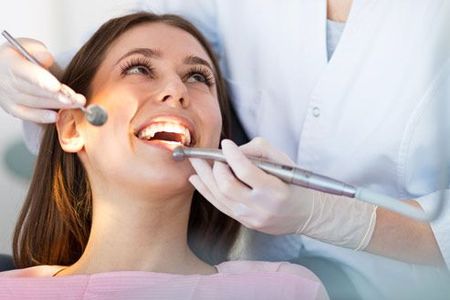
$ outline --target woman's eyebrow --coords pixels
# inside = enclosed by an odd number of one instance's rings
[[[184,62],[184,64],[194,65],[198,64],[203,65],[207,67],[213,71],[213,69],[209,62],[204,59],[197,56],[191,55],[185,58],[183,62]]]
[[[147,57],[152,58],[159,58],[161,57],[161,53],[160,51],[156,49],[144,48],[135,48],[129,51],[121,57],[119,58],[115,64],[116,65],[122,60],[127,57],[136,54],[140,54]]]

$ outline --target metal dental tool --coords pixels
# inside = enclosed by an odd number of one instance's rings
[[[87,106],[87,108],[80,106],[78,108],[83,111],[86,119],[89,123],[95,126],[101,126],[106,123],[108,115],[106,111],[99,105],[92,104]],[[24,47],[5,30],[2,33],[2,34],[6,40],[10,43],[13,48],[25,57],[29,61],[44,68],[37,59],[32,56]],[[61,83],[60,93],[66,96],[70,97],[72,93],[69,87]]]
[[[296,185],[326,193],[354,198],[377,205],[396,212],[411,218],[422,221],[431,221],[437,218],[440,212],[437,208],[431,213],[427,214],[419,208],[413,206],[389,196],[377,193],[364,188],[355,187],[337,180],[308,171],[297,167],[280,164],[254,157],[247,157],[258,167],[268,173],[277,177],[287,183]],[[188,148],[180,146],[173,150],[172,156],[174,160],[179,161],[189,157],[220,161],[226,163],[226,159],[221,150],[204,148]]]

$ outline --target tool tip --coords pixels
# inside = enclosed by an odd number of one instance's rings
[[[173,150],[172,157],[174,160],[179,161],[183,160],[185,158],[185,154],[184,149],[182,146],[178,146]]]
[[[94,125],[95,126],[101,126],[105,124],[107,120],[108,116],[107,113],[101,106],[97,105],[89,105],[87,108],[86,118],[90,124]]]

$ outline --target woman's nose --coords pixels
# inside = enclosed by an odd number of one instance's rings
[[[180,107],[186,108],[189,104],[188,94],[187,89],[185,85],[181,79],[177,78],[172,78],[165,83],[158,97],[158,101],[165,104],[173,107],[177,107],[182,106]]]

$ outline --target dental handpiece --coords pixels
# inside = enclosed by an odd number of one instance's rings
[[[293,166],[284,165],[254,157],[248,156],[249,159],[258,167],[268,173],[277,177],[287,183],[304,187],[331,194],[345,196],[353,198],[356,193],[356,188],[352,186],[325,176],[319,175],[309,171]],[[217,160],[217,161],[226,162],[226,160],[221,150],[216,149],[198,148],[192,148],[178,147],[174,149],[172,156],[176,160],[181,160],[188,157]]]
[[[280,164],[255,157],[247,156],[256,166],[268,173],[277,177],[287,183],[292,184],[322,192],[356,199],[377,205],[411,218],[421,221],[432,221],[438,218],[442,210],[442,200],[431,212],[427,213],[417,207],[412,206],[404,202],[384,194],[378,193],[368,189],[350,185],[343,182],[296,167]],[[217,149],[199,148],[188,148],[180,146],[173,150],[172,156],[174,160],[179,161],[189,157],[220,161],[226,163],[226,159],[221,150]]]
[[[106,123],[108,115],[106,111],[99,105],[92,104],[87,106],[87,108],[80,106],[78,108],[83,111],[86,119],[89,123],[95,126],[101,126]],[[44,68],[40,62],[34,57],[15,39],[5,30],[2,33],[2,34],[6,40],[10,43],[13,48],[25,57],[29,61]],[[68,97],[72,96],[71,89],[67,86],[61,83],[60,93]]]

